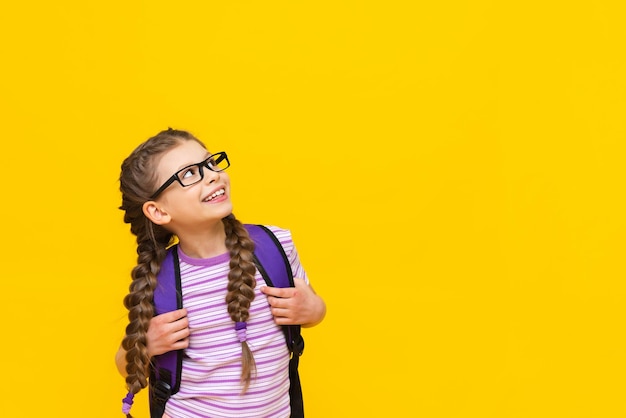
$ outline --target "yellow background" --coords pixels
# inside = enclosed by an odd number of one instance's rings
[[[307,348],[301,364],[307,417],[626,417],[626,363],[624,309],[626,76],[624,8],[619,1],[313,1],[78,1],[5,2],[0,8],[0,113],[3,226],[0,310],[2,343],[1,416],[117,417],[125,390],[112,362],[126,323],[123,301],[134,260],[134,243],[120,212],[117,178],[121,161],[140,141],[169,126],[192,131],[213,149],[229,151],[236,215],[244,221],[274,224],[291,229],[311,280],[328,305],[326,322],[305,332]],[[144,394],[133,409],[137,417],[148,417]]]

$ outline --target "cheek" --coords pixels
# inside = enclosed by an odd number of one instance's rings
[[[231,183],[230,184],[230,179],[229,175],[224,172],[221,172],[221,178],[224,183],[228,189],[230,189]]]

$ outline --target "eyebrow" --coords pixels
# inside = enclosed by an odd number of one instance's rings
[[[201,162],[205,161],[206,159],[212,155],[212,154],[207,151],[207,152],[201,161],[194,163],[183,164],[176,169],[176,173],[177,172],[182,169],[198,164]]]

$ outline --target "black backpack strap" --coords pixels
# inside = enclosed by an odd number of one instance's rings
[[[290,387],[289,392],[290,396],[291,418],[304,418],[304,413],[303,398],[301,385],[298,370],[300,355],[292,355],[289,364],[289,371]]]
[[[153,418],[162,418],[165,412],[165,406],[172,394],[171,386],[167,383],[171,378],[171,373],[165,369],[160,369],[160,376],[165,379],[158,379],[155,373],[155,369],[151,368],[150,376],[149,395],[150,417]]]

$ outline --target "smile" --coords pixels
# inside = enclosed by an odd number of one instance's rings
[[[223,189],[221,189],[217,191],[203,200],[204,201],[206,202],[211,201],[217,197],[218,197],[225,194],[225,190]]]

